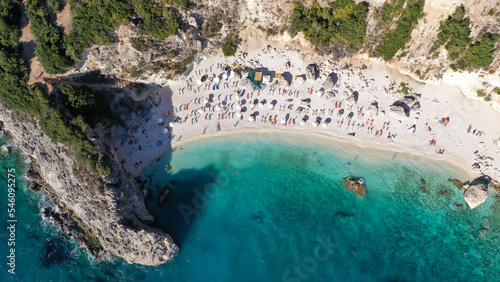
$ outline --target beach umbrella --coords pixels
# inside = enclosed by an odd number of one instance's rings
[[[228,77],[230,81],[233,77],[234,79],[234,71],[230,71],[229,77]]]
[[[259,108],[262,108],[264,105],[261,101],[258,105]]]
[[[204,109],[202,108],[201,107],[198,111],[200,114],[204,112]]]
[[[270,104],[268,105],[269,109],[273,109],[274,105],[272,104]]]
[[[248,82],[246,86],[247,89],[251,91],[252,89],[253,91],[253,84],[250,82]]]
[[[322,123],[322,127],[325,128],[329,127],[328,126],[328,124],[326,123]]]
[[[318,91],[316,92],[317,96],[321,97],[324,93],[324,92],[320,90],[321,91]]]
[[[219,77],[216,77],[214,80],[215,83],[219,83],[220,81]]]
[[[318,127],[319,123],[318,125],[318,122],[314,122],[312,125],[315,127]]]
[[[253,116],[250,116],[248,119],[249,123],[250,122],[255,120]]]
[[[222,78],[225,79],[229,78],[227,77],[229,76],[225,73],[224,73]]]
[[[236,116],[239,118],[243,117],[242,116],[242,114],[238,112],[237,114],[236,112]]]
[[[261,83],[261,90],[264,90],[266,88],[267,84],[263,83]]]
[[[236,109],[241,110],[242,108],[241,104],[236,104]]]
[[[198,85],[201,85],[202,83],[202,81],[200,80],[198,80],[196,81]]]
[[[286,121],[283,117],[281,120],[281,124],[286,124]]]
[[[157,123],[161,123],[164,121],[160,118],[158,118],[157,121]]]
[[[206,98],[204,98],[203,101],[203,103],[208,103],[208,99]]]
[[[256,106],[255,105],[254,103],[250,103],[249,105],[251,110],[252,109]]]
[[[299,124],[302,126],[305,125],[305,121],[301,120]]]
[[[164,128],[163,130],[163,134],[164,132],[165,134],[169,132],[168,128]]]
[[[222,110],[220,106],[218,104],[215,109],[218,111],[221,111]]]
[[[174,127],[174,123],[172,122],[170,122],[169,125],[169,127],[173,128]]]

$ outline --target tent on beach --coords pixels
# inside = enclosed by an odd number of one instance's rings
[[[263,72],[250,72],[248,75],[249,78],[251,83],[252,83],[252,89],[254,90],[258,90],[262,89],[261,86],[261,85],[263,81]]]

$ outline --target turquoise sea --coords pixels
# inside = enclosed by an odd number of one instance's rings
[[[145,186],[151,188],[157,196],[167,184],[172,190],[172,196],[160,207],[155,199],[147,203],[156,220],[155,225],[169,233],[182,249],[170,263],[155,267],[131,265],[119,259],[106,263],[98,263],[79,250],[75,243],[42,218],[40,209],[51,205],[44,195],[31,193],[20,180],[17,194],[16,275],[7,274],[7,232],[4,227],[0,233],[1,247],[0,281],[265,281],[500,281],[500,214],[494,192],[485,203],[474,210],[468,209],[460,190],[447,181],[450,177],[466,180],[461,172],[444,163],[415,156],[382,152],[366,148],[362,149],[316,136],[248,134],[242,135],[234,134],[186,144],[151,165],[141,174]],[[0,219],[3,226],[7,224],[6,168],[17,167],[19,181],[25,165],[15,149],[10,155],[1,154],[0,192]],[[367,185],[367,195],[364,200],[343,188],[342,178],[348,176],[363,177]],[[427,193],[422,192],[420,180],[425,179]],[[457,211],[454,204],[463,205],[463,210]],[[166,163],[173,167],[170,171],[165,170]]]

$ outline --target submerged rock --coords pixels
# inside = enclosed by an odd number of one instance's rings
[[[472,210],[481,204],[487,199],[488,195],[488,185],[491,180],[488,176],[484,176],[474,180],[464,193],[464,198],[467,203]]]
[[[172,193],[170,187],[167,185],[165,185],[163,190],[158,199],[158,203],[160,206],[166,202],[170,197]]]
[[[454,179],[449,179],[448,182],[451,182],[460,190],[464,188],[464,182],[463,184],[460,180]]]
[[[352,177],[348,177],[343,179],[343,181],[345,189],[350,190],[357,194],[359,197],[363,199],[366,195],[366,186],[364,180],[360,178],[361,179],[353,179]]]
[[[454,208],[458,211],[462,211],[463,209],[463,204],[454,204]]]
[[[426,189],[426,183],[424,179],[421,179],[420,181],[421,187],[421,191],[424,193],[428,193],[428,191]]]

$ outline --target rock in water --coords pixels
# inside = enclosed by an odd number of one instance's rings
[[[360,178],[361,179],[354,179],[350,177],[348,177],[343,179],[345,189],[350,190],[356,193],[359,197],[363,199],[366,195],[366,186],[364,180]]]
[[[171,195],[171,190],[167,184],[164,188],[158,199],[158,203],[160,206],[168,200]]]
[[[487,199],[488,195],[488,185],[491,180],[488,176],[484,176],[474,180],[464,193],[464,198],[467,203],[472,210],[481,204]]]
[[[315,80],[318,78],[319,74],[319,67],[315,64],[311,64],[306,67],[306,78],[309,80]]]

